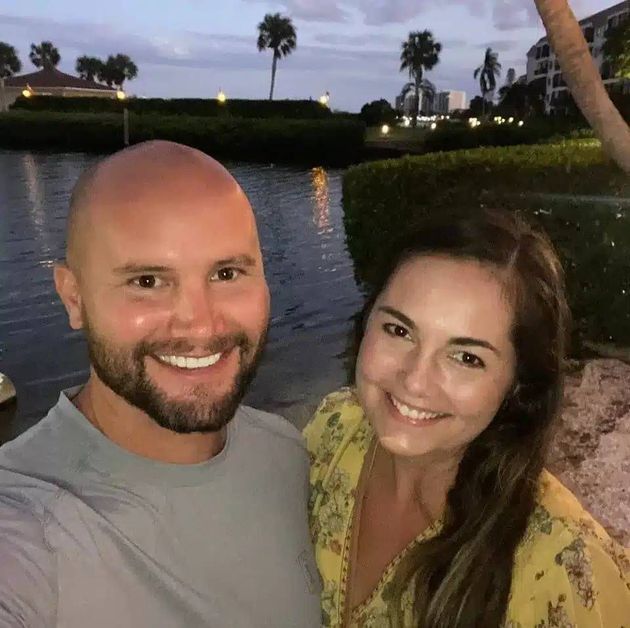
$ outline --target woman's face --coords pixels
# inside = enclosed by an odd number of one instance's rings
[[[396,271],[372,309],[360,349],[356,371],[357,390],[362,405],[383,447],[395,455],[406,457],[433,456],[460,456],[468,445],[489,425],[513,383],[516,364],[515,352],[511,339],[513,312],[497,269],[479,262],[439,256],[424,256],[410,259]]]

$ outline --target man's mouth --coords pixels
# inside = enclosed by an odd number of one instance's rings
[[[403,416],[414,421],[434,420],[447,417],[449,415],[445,413],[435,412],[430,410],[409,405],[397,399],[390,394],[389,398],[396,410]]]
[[[158,355],[156,356],[159,361],[165,364],[176,367],[189,370],[193,370],[211,367],[218,362],[224,354],[223,352],[211,354],[211,355],[195,357],[176,355]]]

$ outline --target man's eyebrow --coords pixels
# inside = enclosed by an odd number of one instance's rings
[[[123,275],[164,273],[173,272],[173,268],[168,266],[151,264],[133,263],[128,263],[113,269],[115,274]],[[228,266],[238,266],[251,267],[256,266],[257,262],[254,258],[248,255],[241,255],[219,260],[213,263],[213,268],[220,268]]]
[[[412,330],[416,330],[416,325],[411,319],[401,312],[389,306],[379,306],[378,310],[390,315],[397,319],[410,329]]]
[[[235,256],[230,258],[219,260],[213,264],[214,267],[235,266],[239,266],[252,267],[257,265],[257,261],[251,256],[246,254],[246,255]]]
[[[500,354],[499,350],[493,345],[489,342],[484,340],[468,337],[456,337],[450,339],[449,342],[450,345],[464,346],[469,347],[475,346],[485,348],[490,350],[499,356]]]
[[[121,266],[114,268],[114,273],[123,275],[136,274],[143,274],[162,273],[171,272],[172,268],[160,265],[155,265],[131,263],[128,263]]]

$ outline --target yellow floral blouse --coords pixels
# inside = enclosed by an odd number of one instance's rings
[[[540,480],[540,497],[527,532],[516,554],[511,592],[505,628],[630,628],[630,553],[614,542],[580,505],[572,493],[547,471]],[[310,519],[318,566],[323,580],[322,621],[323,626],[337,627],[342,626],[355,491],[364,459],[373,435],[352,389],[343,389],[326,397],[304,432],[311,459]],[[387,608],[388,588],[404,552],[389,565],[371,596],[351,613],[351,627],[380,628],[389,626]],[[418,543],[436,533],[435,527],[413,541]],[[407,597],[407,619],[411,621],[411,595]]]

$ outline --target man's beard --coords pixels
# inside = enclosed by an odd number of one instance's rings
[[[158,355],[182,355],[194,349],[185,340],[159,343],[143,341],[137,344],[130,353],[123,351],[110,344],[91,329],[84,316],[84,327],[92,366],[101,381],[115,393],[137,408],[144,412],[160,426],[177,433],[216,432],[225,427],[232,419],[249,385],[254,377],[265,343],[266,329],[255,346],[243,332],[215,339],[204,348],[204,354],[209,355],[230,350],[239,352],[239,368],[231,388],[219,399],[211,399],[205,386],[197,385],[189,390],[190,401],[171,399],[157,387],[147,374],[145,358],[149,356],[153,359]]]

